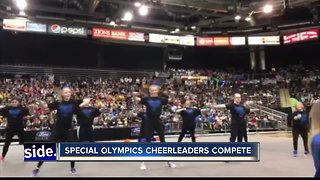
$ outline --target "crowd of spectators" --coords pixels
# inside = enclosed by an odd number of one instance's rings
[[[312,104],[315,100],[319,98],[320,73],[316,70],[308,70],[299,66],[295,66],[284,70],[272,71],[268,73],[254,73],[249,74],[236,72],[230,73],[222,71],[169,69],[170,78],[138,78],[124,77],[117,79],[112,79],[111,77],[98,79],[82,78],[75,79],[71,81],[66,81],[51,75],[44,77],[35,77],[28,79],[0,79],[0,104],[2,108],[9,102],[12,97],[21,97],[23,106],[29,107],[32,118],[26,122],[26,130],[36,130],[44,128],[51,128],[54,121],[54,114],[50,114],[42,105],[44,101],[49,102],[53,102],[59,95],[59,88],[68,85],[74,89],[74,98],[79,99],[91,97],[95,106],[100,107],[104,107],[109,110],[96,119],[95,124],[96,128],[110,128],[114,127],[139,126],[139,119],[133,115],[139,110],[139,99],[148,93],[147,89],[151,82],[156,81],[160,82],[162,86],[161,92],[165,95],[169,97],[170,102],[168,106],[164,108],[162,117],[167,131],[171,131],[174,129],[180,129],[181,118],[175,111],[183,106],[184,102],[188,99],[197,103],[197,106],[203,110],[203,116],[197,119],[197,125],[204,129],[217,130],[222,131],[229,128],[229,115],[227,110],[223,109],[214,109],[213,106],[217,104],[221,104],[230,102],[231,96],[235,93],[242,93],[244,101],[250,100],[267,107],[275,108],[280,106],[280,101],[279,90],[282,88],[288,88],[291,96],[308,105]],[[269,127],[273,128],[277,125],[271,121],[267,114],[258,114],[255,111],[248,116],[249,128]],[[5,120],[0,117],[0,129],[5,127]]]

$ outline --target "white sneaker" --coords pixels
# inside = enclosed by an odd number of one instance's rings
[[[70,173],[72,175],[76,175],[77,173],[76,169],[75,168],[71,168]]]
[[[142,162],[140,166],[140,170],[146,170],[147,168],[144,162]]]
[[[171,162],[167,162],[167,165],[171,168],[176,168],[176,165],[175,164]]]

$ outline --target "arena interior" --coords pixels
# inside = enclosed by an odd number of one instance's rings
[[[305,150],[304,138],[298,138],[298,151],[294,150],[293,141],[295,134],[297,105],[302,104],[305,112],[308,116],[314,104],[320,100],[320,73],[319,69],[320,53],[319,24],[320,0],[0,0],[0,152],[2,153],[10,133],[14,126],[10,127],[5,109],[10,107],[13,101],[18,100],[21,106],[28,111],[28,118],[23,119],[23,139],[14,134],[8,153],[0,157],[0,177],[31,177],[37,162],[24,162],[23,155],[24,147],[22,142],[49,142],[57,123],[58,112],[49,110],[48,105],[58,100],[64,87],[68,87],[72,92],[71,99],[78,100],[89,99],[91,106],[104,109],[94,119],[92,137],[95,142],[115,142],[136,143],[142,131],[142,120],[137,115],[142,109],[141,100],[149,96],[149,89],[156,84],[159,88],[159,96],[168,97],[168,103],[162,107],[159,118],[167,142],[176,142],[185,124],[179,110],[191,102],[193,106],[201,110],[201,115],[194,118],[194,126],[196,142],[229,142],[233,125],[232,114],[227,107],[217,108],[219,105],[232,103],[236,93],[241,95],[241,103],[250,110],[245,117],[245,132],[248,142],[260,142],[260,160],[255,162],[174,162],[177,168],[167,168],[165,162],[145,162],[149,169],[139,170],[140,162],[76,162],[77,173],[69,174],[69,162],[46,162],[37,175],[41,177],[314,177],[316,172],[314,151]],[[79,140],[79,120],[74,114],[68,136],[73,142]],[[303,132],[299,130],[300,135],[309,136],[308,147],[313,137],[310,130],[317,119],[308,118],[309,124]],[[192,138],[186,133],[182,142],[191,142]],[[159,141],[158,134],[153,134],[152,142]]]

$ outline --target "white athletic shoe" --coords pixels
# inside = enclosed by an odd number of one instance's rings
[[[76,169],[75,168],[71,168],[70,173],[72,175],[76,175],[77,173]]]
[[[144,162],[142,162],[140,166],[140,170],[146,170],[147,168]]]
[[[35,168],[34,170],[33,168],[32,175],[31,177],[37,177],[39,173],[39,168]]]
[[[176,165],[175,164],[171,162],[167,162],[167,165],[171,168],[176,168]]]

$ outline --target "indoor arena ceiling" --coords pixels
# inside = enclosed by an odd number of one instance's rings
[[[276,30],[277,26],[288,24],[295,25],[304,25],[303,23],[310,22],[318,24],[318,19],[320,0],[220,0],[26,0],[28,5],[25,11],[27,17],[47,21],[62,21],[85,24],[89,26],[108,25],[144,30],[145,31],[157,31],[177,33],[210,34],[224,31],[230,33],[244,31],[249,29],[258,28],[266,29],[266,27]],[[15,16],[20,13],[16,5],[16,0],[0,0],[0,16],[3,18],[10,16]],[[263,13],[263,7],[267,4],[273,5],[273,10],[270,14]],[[147,16],[142,16],[139,13],[139,8],[144,5],[149,9]],[[122,19],[124,15],[127,11],[132,13],[133,17],[131,21],[126,21]],[[240,15],[241,19],[235,20],[235,15]],[[141,4],[138,8],[137,1]]]

